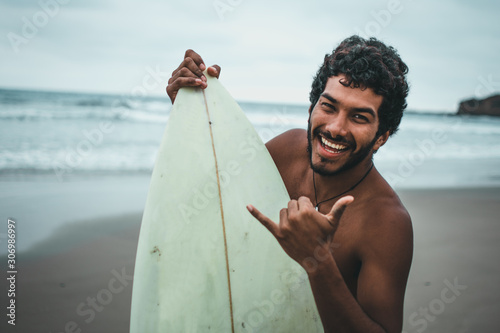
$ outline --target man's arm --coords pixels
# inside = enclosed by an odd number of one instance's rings
[[[364,243],[360,246],[361,270],[358,280],[357,299],[350,292],[338,268],[331,251],[333,247],[332,239],[346,203],[339,199],[329,214],[324,215],[315,211],[309,199],[302,197],[298,201],[292,200],[287,209],[281,210],[279,226],[270,220],[253,207],[248,210],[274,235],[287,254],[306,269],[325,332],[401,332],[404,293],[412,255],[412,232],[408,214],[391,212],[389,219],[384,220],[387,216],[380,217],[370,223],[378,225],[360,239]],[[313,259],[316,265],[309,265]]]
[[[413,248],[413,236],[410,219],[406,212],[402,211],[398,213],[392,212],[386,216],[373,219],[369,223],[377,225],[360,239],[360,247],[361,267],[358,279],[356,300],[348,289],[332,256],[318,264],[317,270],[308,273],[309,279],[322,320],[326,332],[401,332],[403,321],[403,306],[405,289],[412,258]]]

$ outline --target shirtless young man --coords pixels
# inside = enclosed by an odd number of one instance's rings
[[[343,41],[331,55],[327,55],[313,82],[310,97],[308,131],[296,129],[284,133],[269,141],[266,145],[277,166],[292,200],[280,213],[280,221],[277,225],[249,204],[248,209],[276,238],[287,254],[306,269],[325,332],[402,332],[404,295],[413,253],[413,236],[410,216],[395,193],[373,165],[373,155],[398,128],[406,102],[408,87],[406,80],[407,67],[393,48],[388,47],[376,39],[366,40],[355,35]],[[188,50],[182,63],[173,73],[167,87],[167,92],[173,102],[179,89],[184,86],[206,87],[206,79],[202,73],[206,67],[201,57],[192,50]],[[220,67],[215,65],[207,69],[210,75],[219,77]]]

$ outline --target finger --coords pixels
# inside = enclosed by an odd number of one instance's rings
[[[206,86],[206,82],[202,81],[200,78],[186,77],[181,77],[183,78],[178,78],[170,84],[167,87],[167,91],[170,90],[178,90],[183,87]]]
[[[333,226],[337,225],[340,220],[341,217],[348,205],[353,202],[354,198],[354,197],[350,196],[347,196],[340,198],[333,206],[331,210],[328,214],[325,215],[329,223]]]
[[[216,65],[213,65],[207,69],[207,73],[211,76],[218,78],[219,78],[221,69],[220,66]]]
[[[205,77],[201,78],[197,75],[193,73],[190,69],[184,67],[174,72],[168,83],[173,85],[176,80],[178,85],[179,86],[174,86],[174,88],[181,88],[183,83],[187,81],[188,85],[189,86],[197,85],[194,83],[202,83],[200,84],[206,83],[206,79]],[[187,78],[191,78],[195,80],[185,80]],[[201,87],[204,88],[206,87]]]
[[[311,201],[308,197],[304,196],[300,196],[298,200],[298,205],[299,209],[313,208],[314,210],[314,207]]]
[[[183,58],[189,58],[193,60],[194,62],[201,70],[202,71],[206,69],[206,67],[203,60],[201,56],[193,50],[192,49],[188,49],[185,53],[185,57]]]
[[[258,209],[251,205],[247,206],[248,211],[272,233],[274,237],[278,238],[279,230],[279,229],[278,225],[266,216],[259,211]]]
[[[177,76],[175,75],[182,76],[186,76],[190,75],[190,73],[194,74],[196,77],[203,78],[204,76],[203,71],[205,68],[204,64],[203,66],[202,66],[197,63],[194,59],[188,57],[183,60],[183,61],[179,67],[172,74],[173,77]]]
[[[292,224],[297,220],[298,214],[298,205],[296,200],[290,200],[288,203],[287,208],[283,208],[280,210],[279,223],[280,230],[288,230],[290,226],[290,224]]]
[[[166,88],[166,91],[172,102],[173,104],[174,102],[177,94],[180,88],[185,87],[194,87],[198,86],[202,88],[206,88],[207,84],[200,79],[198,78],[189,77],[187,78],[178,78],[174,81],[168,84]]]
[[[283,208],[280,210],[279,217],[279,228],[280,230],[284,230],[288,228],[289,222],[289,211],[287,208]]]
[[[297,200],[290,200],[288,203],[288,211],[291,212],[298,211],[299,207],[298,202]]]

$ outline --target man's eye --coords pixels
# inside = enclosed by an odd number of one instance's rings
[[[323,102],[322,105],[323,106],[330,109],[334,110],[335,109],[333,105],[325,102]]]
[[[368,122],[368,118],[362,115],[358,114],[354,115],[354,118],[358,120],[362,120],[363,121]]]

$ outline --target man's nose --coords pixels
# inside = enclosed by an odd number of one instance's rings
[[[339,112],[334,115],[328,118],[328,122],[325,128],[331,135],[334,138],[338,136],[345,137],[347,136],[349,123],[348,122],[347,114],[344,112]]]

